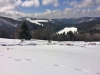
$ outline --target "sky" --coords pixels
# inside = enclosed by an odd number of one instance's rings
[[[61,19],[62,18],[71,18],[86,17],[100,17],[100,0],[0,0],[0,16],[3,16],[12,18],[16,19],[22,17],[26,17],[41,18],[49,18],[47,19],[57,18]]]

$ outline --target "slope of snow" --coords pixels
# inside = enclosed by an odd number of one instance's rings
[[[77,42],[65,41],[61,42],[53,41],[52,42],[50,45],[47,41],[41,40],[34,40],[34,39],[31,41],[20,42],[20,40],[14,39],[16,40],[8,39],[0,39],[0,71],[0,75],[100,75],[100,42],[81,42],[83,41]],[[2,46],[2,44],[9,45],[14,44],[14,46]],[[25,44],[22,46],[16,45],[20,43],[20,44]],[[96,43],[96,45],[92,45],[89,43]],[[31,45],[34,43],[36,43],[36,45]],[[73,44],[69,46],[67,44]]]
[[[65,32],[67,35],[67,32],[71,31],[74,32],[72,33],[77,32],[77,28],[73,27],[67,27],[58,32],[58,34],[61,34]]]
[[[83,17],[83,19],[78,22],[78,23],[89,22],[95,20],[95,18],[86,19],[88,18],[84,19]]]
[[[89,22],[95,20],[95,18],[90,18],[90,19],[85,22]]]
[[[86,21],[88,19],[84,19],[82,20],[81,20],[77,23],[81,23]]]
[[[44,24],[38,23],[41,22],[50,22],[47,20],[32,20],[29,18],[25,19],[31,22],[36,24],[44,26],[42,25]]]

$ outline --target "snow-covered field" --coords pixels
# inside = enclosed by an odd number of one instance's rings
[[[78,42],[77,41],[75,42],[67,41],[61,42],[53,41],[50,45],[47,41],[39,40],[26,41],[22,43],[20,40],[14,39],[16,40],[8,39],[4,39],[0,38],[0,75],[100,75],[100,42],[80,42],[82,41]]]

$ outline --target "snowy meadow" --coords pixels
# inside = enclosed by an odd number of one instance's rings
[[[50,43],[47,42],[49,41],[40,40],[36,40],[34,39],[30,41],[26,41],[22,42],[20,40],[16,39],[6,39],[0,38],[0,75],[100,75],[100,42],[91,42],[75,41],[63,41],[61,42],[57,41],[53,41]]]

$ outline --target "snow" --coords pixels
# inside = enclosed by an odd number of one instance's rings
[[[52,43],[48,43],[48,41],[40,40],[32,39],[34,40],[28,41],[20,42],[20,40],[16,39],[15,40],[11,39],[6,39],[0,38],[0,75],[100,75],[100,42],[86,42],[80,41],[81,42],[74,41],[76,42],[69,41],[65,41],[61,42],[57,41],[52,41]],[[13,45],[15,46],[8,46],[10,45],[14,44]],[[95,45],[91,45],[94,44],[95,43]],[[5,44],[6,46],[3,45]],[[69,45],[70,43],[70,47]]]
[[[95,18],[89,18],[91,19],[86,18],[85,20],[84,18],[77,23],[88,22],[95,20]]]
[[[85,22],[89,22],[95,20],[95,18],[90,18],[90,19]]]
[[[86,21],[88,19],[84,19],[80,21],[77,23],[81,23]]]
[[[61,34],[65,32],[67,35],[67,32],[72,31],[73,33],[78,31],[77,28],[73,27],[65,27],[65,28],[59,31],[58,34]]]
[[[31,22],[36,24],[44,26],[42,25],[44,24],[38,23],[41,22],[50,22],[47,20],[32,20],[29,18],[25,19]]]

